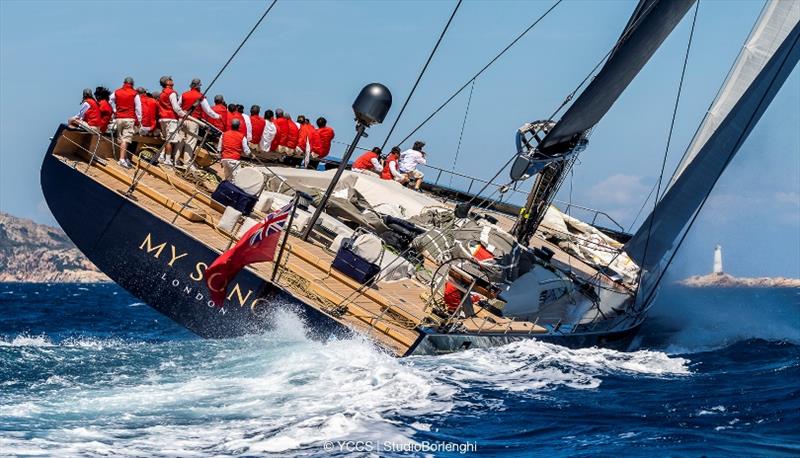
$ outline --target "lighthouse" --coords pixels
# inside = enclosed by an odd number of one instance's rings
[[[716,275],[722,275],[723,273],[722,256],[721,245],[716,245],[714,252],[713,273]]]

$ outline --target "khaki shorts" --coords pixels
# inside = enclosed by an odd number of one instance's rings
[[[408,171],[404,172],[401,171],[402,175],[403,174],[411,180],[423,179],[424,175],[423,173],[415,169],[415,170]]]
[[[180,136],[176,133],[178,122],[176,119],[163,119],[159,120],[161,127],[162,134],[165,141],[169,140],[170,143],[176,143],[180,141]]]
[[[179,141],[183,141],[189,148],[193,150],[197,144],[199,128],[199,124],[195,121],[189,118],[187,118],[182,125],[181,130],[177,137],[179,137]]]
[[[118,142],[123,143],[130,143],[135,132],[134,127],[135,123],[135,119],[125,118],[121,119],[116,119],[116,133]]]

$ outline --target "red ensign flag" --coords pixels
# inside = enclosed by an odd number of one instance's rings
[[[212,301],[218,306],[222,305],[226,296],[229,282],[247,265],[257,262],[273,261],[278,241],[293,207],[291,203],[270,214],[261,222],[255,225],[243,235],[236,245],[218,257],[205,271],[206,284],[211,294]]]

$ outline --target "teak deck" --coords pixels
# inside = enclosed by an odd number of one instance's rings
[[[288,239],[274,284],[296,297],[356,331],[366,334],[380,345],[398,355],[404,355],[420,336],[419,326],[438,327],[447,321],[432,312],[429,298],[431,288],[413,279],[379,283],[368,289],[331,267],[335,254],[312,241],[304,241],[292,234]],[[97,135],[87,142],[88,133],[65,131],[54,152],[60,159],[109,189],[125,194],[130,185],[137,166],[144,171],[132,195],[134,203],[155,216],[182,230],[189,236],[220,252],[225,251],[235,239],[215,226],[225,208],[211,199],[207,192],[199,192],[195,184],[184,179],[171,168],[137,163],[135,155],[133,159],[135,168],[130,170],[120,167],[104,146],[97,147],[97,157],[90,162],[91,152],[96,150]],[[477,307],[475,317],[457,319],[465,331],[471,333],[532,334],[546,333],[547,329],[532,323],[503,318]],[[590,277],[597,273],[593,268],[569,256],[560,249],[534,237],[532,244],[550,246],[556,253],[554,260],[569,265],[580,275]],[[251,265],[250,270],[265,281],[270,282],[274,268],[273,262]]]

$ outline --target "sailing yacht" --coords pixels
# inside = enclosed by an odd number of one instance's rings
[[[289,167],[267,154],[239,166],[230,183],[253,199],[252,209],[241,211],[215,197],[223,174],[213,139],[220,133],[203,124],[189,168],[167,168],[153,161],[163,148],[163,141],[152,137],[134,137],[134,170],[122,169],[114,159],[117,146],[112,137],[59,125],[44,157],[40,179],[48,206],[65,232],[95,265],[134,296],[202,337],[221,338],[259,332],[272,327],[276,311],[288,308],[302,317],[309,332],[319,336],[361,334],[394,355],[438,354],[471,348],[495,346],[522,339],[538,339],[575,347],[601,345],[626,348],[646,318],[665,272],[714,186],[800,58],[800,1],[769,0],[673,176],[667,180],[653,210],[635,234],[628,234],[598,210],[587,223],[558,210],[553,199],[577,157],[588,147],[590,132],[696,2],[692,0],[641,0],[598,72],[557,121],[551,117],[524,124],[516,133],[517,152],[509,162],[509,184],[488,180],[477,194],[426,181],[420,194],[392,181],[346,170],[349,156],[371,118],[359,123],[360,132],[341,161],[325,161],[326,171]],[[230,285],[223,306],[215,306],[205,285],[205,269],[265,215],[291,202],[295,203],[278,258],[246,267]],[[523,207],[493,197],[511,192],[527,181],[532,185]],[[369,99],[353,105],[358,118],[385,101]]]

